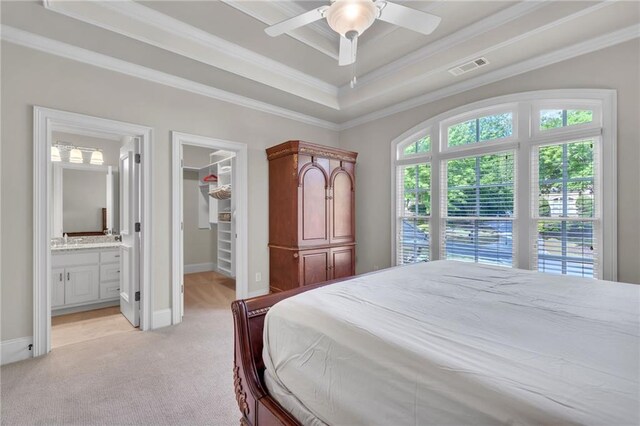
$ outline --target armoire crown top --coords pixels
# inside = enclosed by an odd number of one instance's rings
[[[341,160],[339,161],[355,162],[357,157],[358,153],[341,149],[298,140],[290,140],[267,149],[267,159],[270,160],[297,153],[320,157]]]

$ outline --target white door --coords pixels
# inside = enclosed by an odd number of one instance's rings
[[[179,206],[180,206],[180,223],[179,254],[180,258],[178,264],[180,269],[179,272],[179,276],[181,281],[180,302],[180,313],[182,318],[184,315],[184,193],[184,174],[183,145],[180,143],[180,158],[181,170],[180,174],[181,178]],[[201,181],[199,178],[199,184]]]
[[[124,142],[120,150],[119,170],[120,174],[120,233],[122,237],[122,244],[120,248],[121,269],[120,280],[120,305],[121,313],[130,321],[133,326],[139,326],[140,320],[140,270],[139,266],[140,252],[140,206],[139,197],[140,193],[139,164],[139,139],[128,137]]]

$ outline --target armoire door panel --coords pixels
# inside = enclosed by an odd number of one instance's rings
[[[329,249],[325,250],[317,250],[306,252],[300,252],[300,281],[301,285],[308,285],[323,282],[330,279],[329,272]]]
[[[331,199],[331,209],[330,207],[331,220],[330,239],[331,243],[337,242],[342,243],[355,241],[354,222],[354,203],[352,177],[345,171],[337,171],[334,175],[332,180]]]
[[[332,279],[336,279],[349,277],[355,275],[355,253],[354,246],[335,248],[331,249],[332,272]]]
[[[327,192],[326,190],[327,184],[326,174],[316,166],[312,166],[301,172],[305,174],[303,174],[300,187],[301,195],[301,218],[299,225],[301,229],[300,237],[303,244],[321,244],[328,241]]]

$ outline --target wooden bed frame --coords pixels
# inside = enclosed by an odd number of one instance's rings
[[[264,319],[271,306],[280,301],[300,293],[331,284],[353,278],[339,279],[245,300],[237,300],[232,303],[232,311],[234,319],[234,368],[233,366],[235,396],[242,416],[240,420],[241,426],[269,426],[274,425],[298,426],[302,425],[273,398],[269,394],[264,382],[264,372],[265,368],[262,357]]]

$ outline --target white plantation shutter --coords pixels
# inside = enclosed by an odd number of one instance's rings
[[[532,226],[531,233],[533,241],[531,255],[532,265],[540,271],[545,272],[597,278],[601,276],[601,266],[599,262],[599,248],[601,236],[601,226],[600,185],[597,174],[600,167],[599,160],[599,138],[536,146],[532,151]]]
[[[396,205],[396,264],[400,265],[430,260],[430,228],[431,206],[430,198],[431,194],[431,166],[429,162],[421,162],[423,163],[402,165],[396,167],[396,192],[397,196]]]
[[[515,214],[515,155],[513,151],[467,157],[444,161],[441,173],[442,214],[441,237],[441,252],[442,258],[499,265],[512,266],[514,255],[513,232],[513,221]]]

